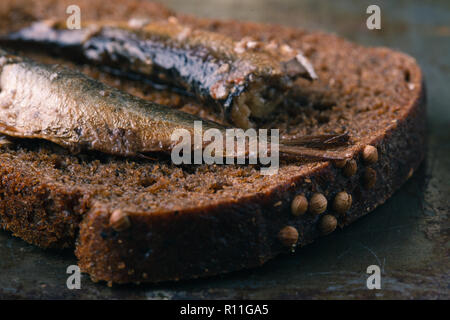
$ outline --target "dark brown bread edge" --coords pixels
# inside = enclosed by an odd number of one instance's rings
[[[310,200],[312,193],[319,192],[325,195],[328,201],[327,214],[335,216],[341,228],[368,213],[384,202],[410,177],[424,158],[426,146],[426,105],[425,88],[420,70],[416,65],[418,83],[422,82],[417,99],[411,100],[410,104],[401,109],[407,111],[382,134],[374,137],[370,144],[378,148],[379,161],[369,166],[360,158],[363,145],[355,155],[358,168],[356,174],[349,178],[343,175],[343,171],[330,163],[326,163],[307,176],[293,177],[290,183],[278,186],[268,193],[258,195],[237,201],[198,210],[160,214],[132,214],[131,227],[125,231],[117,232],[109,226],[110,208],[100,205],[91,210],[81,223],[79,239],[76,250],[79,266],[95,280],[103,280],[116,283],[137,282],[156,282],[208,276],[261,265],[278,254],[290,251],[279,241],[278,232],[285,226],[294,226],[299,232],[298,246],[304,246],[323,234],[318,227],[322,216],[308,213],[297,218],[290,213],[291,202],[296,195],[303,194]],[[331,207],[331,202],[339,191],[346,191],[352,195],[353,203],[347,214],[336,214]],[[376,172],[376,184],[370,188],[365,187],[365,174],[370,167]]]
[[[74,241],[78,234],[78,228],[82,215],[87,211],[88,197],[86,193],[78,189],[68,190],[53,183],[47,183],[29,167],[23,166],[15,166],[4,160],[5,154],[1,154],[0,163],[0,227],[11,232],[16,236],[30,243],[46,248],[60,248],[73,247]]]

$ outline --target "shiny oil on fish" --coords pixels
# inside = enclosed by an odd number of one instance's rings
[[[103,67],[108,71],[131,77],[169,85],[178,88],[193,95],[203,102],[214,105],[222,115],[239,127],[246,128],[254,126],[251,119],[266,118],[284,102],[294,80],[300,77],[311,79],[317,78],[312,65],[298,50],[276,51],[265,49],[261,43],[245,39],[236,41],[222,34],[187,27],[175,22],[163,21],[153,22],[131,20],[127,23],[113,22],[99,22],[85,23],[80,30],[68,30],[64,22],[46,21],[34,23],[29,27],[4,37],[2,41],[39,45],[70,58],[76,59]]]
[[[215,128],[226,136],[226,127],[180,111],[141,99],[106,85],[88,77],[79,72],[56,65],[41,64],[28,59],[12,55],[0,49],[0,133],[7,136],[22,138],[36,138],[48,140],[76,152],[84,150],[94,150],[109,154],[124,156],[133,156],[150,152],[161,152],[170,153],[177,142],[172,140],[172,133],[178,129],[183,129],[195,136],[194,121],[201,121],[205,129]],[[348,135],[326,135],[279,142],[280,157],[308,158],[320,160],[340,160],[348,158],[350,154],[342,150],[330,150],[347,144]]]

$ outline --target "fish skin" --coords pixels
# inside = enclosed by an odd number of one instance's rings
[[[280,60],[279,56],[264,50],[236,50],[237,42],[222,34],[190,28],[179,24],[165,21],[150,22],[135,28],[124,22],[86,22],[80,30],[68,30],[62,22],[53,22],[45,21],[34,23],[29,27],[3,37],[4,41],[40,44],[80,60],[112,69],[112,71],[133,77],[139,76],[146,80],[171,85],[196,96],[199,100],[215,106],[222,116],[238,124],[231,112],[243,93],[252,92],[247,101],[253,117],[263,118],[269,115],[282,100],[294,80],[299,77],[312,79],[316,76],[310,65],[306,66],[296,59],[290,59],[289,63]],[[290,66],[296,72],[286,72],[286,66]]]
[[[171,108],[143,100],[94,80],[78,72],[56,65],[46,65],[8,54],[4,51],[0,50],[0,86],[0,125],[0,132],[6,135],[22,138],[39,138],[48,140],[74,151],[89,149],[116,155],[131,156],[146,152],[169,152],[175,144],[170,138],[174,129],[185,129],[194,134],[194,120],[202,120],[203,128],[225,129],[220,125]]]
[[[170,139],[176,129],[187,130],[190,134],[193,145],[195,133],[195,121],[202,121],[202,129],[218,129],[226,137],[226,127],[187,113],[141,99],[92,79],[79,72],[57,65],[42,64],[10,54],[0,49],[0,134],[20,138],[38,138],[50,141],[67,148],[73,152],[79,152],[83,150],[94,150],[113,155],[128,156],[141,155],[148,152],[159,152],[170,153],[178,142]],[[290,145],[278,144],[280,156],[289,159],[342,160],[352,155],[349,151],[321,150],[305,147],[312,142],[317,143],[321,138],[316,136],[309,139],[305,137]],[[239,157],[247,157],[249,149],[248,145],[242,153],[234,153]],[[326,142],[342,135],[332,135],[321,139]],[[340,140],[339,145],[345,144],[348,139]],[[209,142],[204,142],[200,147],[204,148]]]

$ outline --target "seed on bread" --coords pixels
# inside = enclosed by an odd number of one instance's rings
[[[346,213],[350,208],[352,203],[352,199],[351,195],[344,191],[342,191],[337,194],[334,199],[333,204],[333,208],[337,213],[342,214]]]
[[[327,208],[327,200],[325,196],[320,193],[316,193],[311,197],[309,205],[309,211],[314,214],[320,214],[324,212]]]
[[[371,145],[366,145],[364,148],[362,153],[362,157],[365,163],[369,164],[373,164],[377,162],[378,160],[378,153],[377,148]]]
[[[118,231],[122,231],[130,227],[131,223],[129,218],[126,212],[125,212],[121,209],[117,209],[115,210],[114,210],[110,217],[110,225],[114,230]]]
[[[357,164],[355,160],[353,159],[351,159],[347,161],[343,169],[344,174],[346,177],[350,177],[354,175],[356,173],[357,169]]]
[[[292,215],[297,216],[299,216],[305,214],[308,208],[308,201],[304,195],[302,193],[301,195],[297,195],[293,200],[291,206],[291,211]]]
[[[364,174],[363,178],[365,187],[369,189],[373,187],[375,185],[376,181],[376,172],[375,170],[371,168],[367,168],[364,173]]]
[[[282,228],[278,234],[278,238],[283,245],[287,247],[292,247],[296,245],[298,240],[299,235],[297,229],[294,227],[290,226],[286,226]]]
[[[328,234],[332,232],[336,229],[337,225],[337,219],[332,215],[327,215],[329,214],[325,215],[321,218],[319,226],[322,233],[324,235]]]

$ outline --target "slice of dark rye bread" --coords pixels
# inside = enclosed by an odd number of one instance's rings
[[[352,137],[355,173],[330,162],[310,163],[282,163],[278,175],[262,176],[256,166],[173,166],[166,157],[156,161],[118,158],[97,154],[70,155],[67,151],[47,142],[35,140],[15,140],[12,145],[2,145],[0,152],[0,226],[30,243],[43,247],[75,247],[80,267],[95,280],[104,280],[110,283],[155,282],[208,276],[258,266],[279,254],[292,249],[279,239],[279,231],[287,226],[295,227],[299,234],[296,246],[304,246],[323,234],[320,225],[324,216],[335,216],[339,227],[345,226],[371,211],[392,195],[412,174],[424,157],[426,136],[425,90],[421,71],[413,58],[387,48],[364,48],[332,35],[254,23],[210,20],[176,14],[159,5],[137,1],[69,1],[43,1],[30,6],[31,1],[13,1],[0,5],[0,25],[2,33],[24,25],[33,20],[54,17],[65,17],[66,4],[79,4],[86,19],[123,19],[135,16],[150,16],[156,19],[174,16],[183,23],[224,33],[238,39],[249,35],[261,41],[275,40],[301,49],[312,62],[320,78],[314,82],[301,81],[305,107],[297,112],[280,112],[268,126],[280,128],[286,136],[348,131]],[[136,82],[116,79],[93,68],[59,61],[124,90],[204,116],[214,118],[201,106],[169,92],[158,92]],[[309,201],[314,193],[322,193],[329,203],[324,213],[295,216],[291,213],[291,203],[296,195],[303,194]],[[333,202],[336,194],[343,191],[352,196],[352,205],[346,213],[335,213]],[[110,224],[111,213],[117,210],[127,214],[131,226],[118,232]],[[362,158],[362,150],[367,144],[377,147],[379,160],[370,165]]]

